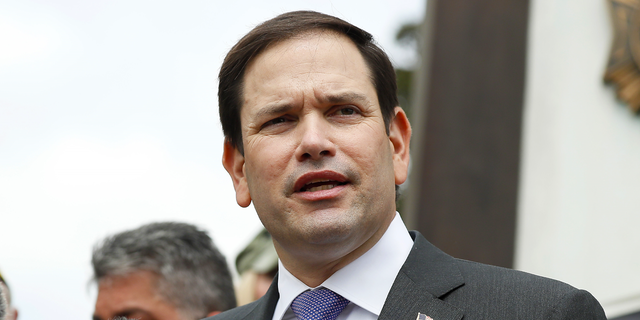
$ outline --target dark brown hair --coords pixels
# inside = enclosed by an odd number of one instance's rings
[[[269,46],[289,39],[295,36],[314,30],[327,30],[337,32],[346,36],[355,44],[362,55],[371,73],[372,81],[377,93],[378,100],[388,133],[389,125],[394,114],[394,107],[398,105],[395,71],[387,55],[375,42],[371,34],[341,19],[328,15],[311,11],[295,11],[282,14],[257,26],[241,39],[229,52],[225,58],[219,74],[219,113],[226,141],[234,145],[239,151],[243,153],[242,137],[240,119],[240,112],[243,100],[242,95],[245,69],[252,60]]]

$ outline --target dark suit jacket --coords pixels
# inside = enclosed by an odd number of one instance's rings
[[[435,320],[447,320],[462,319],[469,320],[484,319],[488,320],[515,319],[530,320],[557,319],[571,319],[582,320],[599,319],[606,320],[605,314],[597,300],[588,292],[574,288],[564,283],[518,271],[457,259],[445,254],[430,243],[419,232],[411,231],[411,235],[414,240],[414,245],[410,254],[401,269],[391,289],[378,319],[383,320],[416,320],[419,312]],[[250,319],[271,320],[279,297],[276,278],[265,296],[250,304],[233,309],[208,319],[209,320],[238,319]]]

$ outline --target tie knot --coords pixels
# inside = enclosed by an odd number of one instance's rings
[[[323,288],[315,290],[306,291],[297,296],[294,300],[291,306],[292,310],[299,320],[335,320],[350,301],[336,293],[328,289]]]

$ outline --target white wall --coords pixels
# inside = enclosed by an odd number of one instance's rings
[[[617,100],[613,88],[604,84],[602,80],[612,39],[613,28],[606,0],[531,0],[531,7],[521,175],[516,258],[516,268],[559,279],[581,288],[587,289],[599,299],[609,317],[640,310],[640,117],[629,111],[626,106]]]

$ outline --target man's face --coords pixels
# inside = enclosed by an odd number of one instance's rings
[[[156,274],[148,271],[137,271],[128,275],[122,276],[112,276],[101,280],[99,284],[98,293],[93,319],[96,320],[108,320],[120,316],[126,317],[130,319],[147,320],[185,320],[179,313],[175,306],[157,294],[157,288],[156,284],[158,277]]]
[[[233,178],[238,202],[242,206],[248,206],[252,200],[262,222],[273,237],[281,259],[288,254],[299,257],[318,258],[317,251],[309,251],[310,247],[329,249],[321,259],[342,257],[370,241],[377,242],[395,215],[395,184],[401,184],[406,178],[408,163],[408,147],[410,128],[403,111],[396,107],[397,120],[392,120],[390,131],[387,135],[377,95],[370,76],[370,72],[357,48],[346,36],[321,31],[307,34],[271,46],[250,63],[245,73],[241,119],[244,155],[227,143],[222,162]]]

